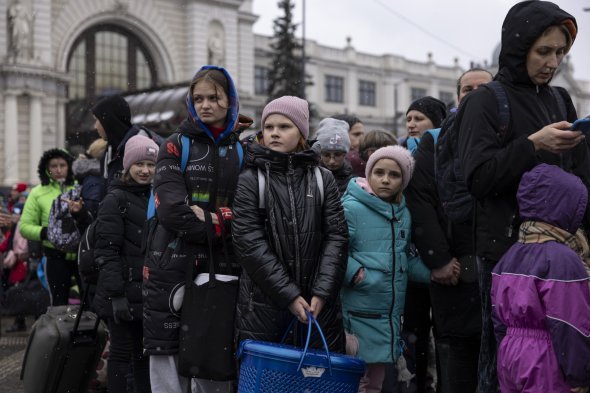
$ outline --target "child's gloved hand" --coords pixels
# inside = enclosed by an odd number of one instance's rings
[[[113,316],[115,323],[119,324],[121,320],[122,321],[132,321],[133,317],[130,312],[129,305],[128,301],[126,297],[117,297],[111,299],[113,311]]]

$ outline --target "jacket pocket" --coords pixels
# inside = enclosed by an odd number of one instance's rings
[[[372,319],[378,319],[382,318],[383,314],[360,311],[348,311],[348,313],[352,316],[359,318]]]

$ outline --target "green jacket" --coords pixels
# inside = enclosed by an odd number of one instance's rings
[[[36,241],[40,241],[42,228],[48,226],[49,215],[53,201],[62,193],[59,182],[51,180],[49,185],[38,185],[33,188],[27,197],[19,223],[21,235],[28,240]],[[43,240],[43,247],[56,248],[47,240]],[[76,253],[68,253],[65,259],[72,260],[76,258]],[[71,190],[74,186],[66,186],[65,191]]]
[[[362,178],[355,178],[350,181],[346,193],[341,197],[349,229],[349,255],[346,275],[341,294],[345,330],[357,336],[359,343],[358,356],[368,363],[391,363],[400,356],[400,345],[401,317],[404,311],[405,297],[408,279],[414,281],[428,283],[430,279],[430,272],[420,259],[408,256],[411,228],[411,217],[405,203],[405,198],[398,204],[387,203],[368,191],[366,180]],[[365,270],[365,279],[355,286],[351,286],[352,279],[362,266]]]

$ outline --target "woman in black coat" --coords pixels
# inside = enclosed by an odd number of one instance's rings
[[[142,273],[144,257],[142,251],[142,232],[145,222],[151,183],[154,176],[158,145],[149,138],[138,135],[129,139],[125,147],[124,170],[122,178],[114,181],[99,210],[96,227],[95,254],[100,270],[94,303],[97,313],[108,321],[110,336],[110,352],[107,372],[108,376],[108,392],[127,393],[127,373],[133,369],[135,391],[139,393],[151,393],[148,358],[143,356],[142,337]]]
[[[348,240],[348,231],[336,184],[330,172],[324,169],[317,170],[319,159],[316,153],[308,149],[305,140],[309,132],[308,102],[295,97],[284,96],[271,102],[265,107],[262,117],[263,131],[260,143],[253,142],[247,147],[246,168],[240,177],[234,202],[232,232],[236,254],[244,270],[241,277],[237,314],[237,326],[240,341],[248,338],[278,343],[295,315],[301,323],[307,321],[306,310],[318,318],[331,351],[344,352],[344,335],[339,302],[339,294],[346,267]],[[264,189],[259,191],[259,169],[265,177]],[[322,346],[317,334],[312,345]],[[296,332],[291,340],[299,345]],[[264,199],[264,206],[259,208],[260,197]]]

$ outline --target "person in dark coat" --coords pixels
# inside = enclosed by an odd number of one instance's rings
[[[429,287],[421,283],[409,282],[407,290],[406,302],[404,310],[404,321],[403,332],[411,351],[405,353],[408,359],[408,369],[416,374],[415,382],[418,393],[432,392],[433,388],[431,386],[434,379],[434,362],[432,361],[434,353],[431,343],[430,335],[432,323],[431,316],[431,307]],[[406,126],[408,130],[408,136],[403,145],[414,154],[422,137],[429,134],[428,130],[439,128],[446,115],[446,106],[442,101],[430,96],[426,96],[412,102],[406,111]],[[409,197],[408,205],[412,204]],[[407,356],[409,352],[412,356]]]
[[[312,147],[320,156],[322,166],[330,170],[336,181],[341,195],[345,192],[349,182],[354,176],[352,172],[352,167],[346,156],[350,148],[350,141],[348,133],[348,124],[344,121],[331,118],[325,118],[320,122],[315,136],[316,140]]]
[[[444,285],[434,282],[430,284],[430,294],[438,364],[440,393],[473,393],[477,387],[477,366],[479,353],[481,330],[481,318],[479,290],[475,266],[475,251],[473,247],[472,217],[460,222],[453,221],[447,216],[439,198],[435,176],[435,142],[431,133],[425,133],[422,138],[415,153],[416,167],[411,181],[405,193],[412,216],[412,238],[424,263],[435,272],[453,269],[453,265],[463,261],[462,273],[458,280],[449,280],[457,286]],[[476,89],[481,85],[491,81],[493,75],[482,69],[467,70],[458,80],[457,91],[459,103],[468,92]],[[449,117],[445,122],[453,120]]]
[[[192,78],[186,97],[188,116],[175,133],[166,139],[159,152],[154,183],[155,204],[157,211],[157,224],[149,236],[147,243],[148,247],[144,273],[144,352],[150,356],[150,376],[153,393],[185,393],[189,380],[177,374],[177,356],[179,349],[180,310],[184,292],[185,272],[189,264],[197,262],[197,274],[208,273],[209,258],[213,258],[217,268],[227,271],[228,265],[234,275],[239,275],[240,266],[234,255],[231,239],[231,209],[243,161],[243,151],[238,134],[251,125],[253,120],[239,114],[239,102],[236,88],[228,72],[222,67],[204,66]],[[232,382],[213,382],[197,379],[201,391],[228,392]],[[210,215],[217,232],[211,253],[209,249],[205,214]],[[184,173],[180,168],[183,146],[182,136],[189,138],[188,162]],[[226,259],[221,235],[225,237],[229,261]]]
[[[345,158],[351,163],[353,176],[364,176],[365,170],[366,159],[364,160],[360,155],[360,146],[363,140],[365,133],[364,125],[358,117],[348,114],[339,114],[330,117],[335,119],[344,121],[348,123],[348,133],[351,144],[348,152]]]
[[[161,137],[152,131],[131,123],[131,113],[128,102],[120,95],[113,95],[102,98],[94,105],[91,110],[95,120],[95,127],[100,137],[107,141],[107,148],[101,162],[101,171],[105,180],[105,186],[104,191],[106,192],[112,181],[122,176],[125,145],[127,141],[131,137],[139,134],[151,138],[159,145],[163,140]]]
[[[94,303],[97,314],[108,321],[110,337],[110,348],[107,374],[108,392],[127,392],[127,374],[132,367],[135,392],[142,393],[151,393],[149,378],[149,358],[143,354],[142,339],[142,274],[144,257],[142,251],[143,230],[146,219],[147,206],[158,152],[158,145],[149,138],[137,134],[128,140],[125,148],[124,169],[123,176],[113,182],[100,207],[95,230],[95,255],[99,268],[99,274]]]
[[[520,216],[523,221],[519,229],[519,237],[494,268],[491,295],[493,307],[495,331],[498,342],[498,374],[499,384],[503,393],[530,392],[587,392],[590,385],[590,281],[589,277],[590,251],[585,233],[579,228],[588,204],[588,190],[579,178],[555,166],[542,163],[524,174],[518,188],[517,198]]]
[[[75,160],[72,166],[75,179],[82,186],[81,194],[81,198],[84,202],[84,206],[93,218],[97,218],[98,207],[104,195],[104,183],[100,168],[100,160],[104,155],[108,143],[102,139],[96,139],[89,147],[86,153],[82,155]]]
[[[291,96],[284,96],[268,103],[263,111],[261,123],[263,127],[262,140],[247,145],[246,168],[240,176],[234,204],[234,218],[232,222],[232,232],[236,254],[243,268],[240,285],[237,313],[237,325],[239,340],[250,339],[279,342],[294,316],[302,323],[307,323],[307,311],[317,317],[324,332],[330,351],[344,352],[344,335],[339,298],[339,294],[346,268],[348,244],[347,226],[336,183],[328,170],[319,167],[322,182],[318,182],[316,168],[319,164],[317,154],[307,146],[306,139],[309,133],[309,114],[307,101]],[[259,169],[265,179],[263,209],[259,209]],[[297,336],[308,327],[297,324],[295,333],[287,340],[302,346]],[[319,348],[323,344],[315,334],[311,345]],[[318,183],[323,183],[323,203]]]
[[[494,79],[500,83],[507,96],[510,112],[510,122],[506,130],[501,130],[497,100],[493,91],[488,88],[477,89],[463,100],[457,115],[459,127],[459,154],[468,188],[478,201],[476,209],[476,241],[483,319],[479,369],[479,391],[483,393],[497,390],[496,365],[496,344],[493,333],[490,298],[491,272],[495,264],[517,239],[519,220],[516,192],[522,174],[541,162],[557,165],[581,178],[586,186],[590,185],[590,163],[587,146],[581,133],[567,130],[578,116],[569,95],[563,88],[553,88],[548,85],[562,60],[569,50],[576,36],[577,26],[574,17],[561,9],[556,4],[546,1],[523,1],[512,7],[505,18],[502,28],[502,46],[499,58],[499,70]],[[590,227],[590,217],[587,213],[582,223],[587,231]]]

